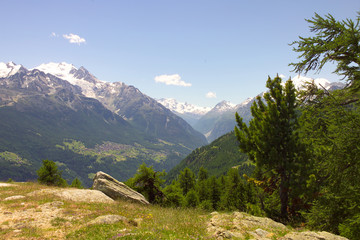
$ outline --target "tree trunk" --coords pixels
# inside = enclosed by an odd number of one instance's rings
[[[288,203],[289,199],[288,194],[289,190],[288,185],[288,178],[285,173],[281,174],[280,191],[281,209],[281,217],[283,220],[287,220],[288,218],[288,213],[287,211],[288,207]]]

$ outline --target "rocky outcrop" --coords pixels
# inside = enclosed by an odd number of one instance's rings
[[[232,214],[220,214],[216,212],[213,212],[207,229],[210,235],[216,239],[242,239],[265,240],[279,239],[280,240],[348,240],[346,238],[326,232],[314,232],[310,231],[296,232],[282,224],[265,217],[258,217],[240,212],[235,212]]]
[[[5,183],[0,183],[0,187],[10,187],[17,186],[15,184]]]
[[[19,195],[14,195],[16,196],[11,196],[4,199],[2,200],[5,201],[9,201],[14,200],[21,199],[25,198],[25,196]]]
[[[108,203],[112,203],[115,201],[114,200],[106,195],[102,192],[97,190],[81,189],[43,189],[28,193],[27,196],[33,197],[31,196],[48,195],[46,194],[54,195],[64,200],[78,202],[91,202]]]
[[[60,191],[54,194],[64,200],[73,201],[78,202],[76,201],[87,202],[95,202],[108,203],[112,203],[115,201],[100,191],[96,190],[82,189],[65,189],[67,190]]]
[[[100,171],[96,173],[93,184],[92,188],[100,191],[104,193],[111,198],[115,200],[119,199],[130,200],[134,202],[140,203],[143,204],[149,204],[149,203],[142,194],[139,193],[130,188],[123,183],[116,180],[116,179],[105,173]]]

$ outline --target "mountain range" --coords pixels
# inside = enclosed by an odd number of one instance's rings
[[[163,99],[157,100],[162,104],[168,108],[177,115],[186,119],[193,128],[205,135],[209,143],[229,132],[234,130],[236,124],[235,119],[235,114],[236,112],[242,117],[245,122],[249,122],[252,118],[250,109],[257,96],[253,97],[249,98],[239,104],[234,104],[227,101],[221,101],[212,109],[195,106],[190,104],[177,102],[175,99]],[[319,78],[314,80],[314,82],[317,86],[322,87],[329,91],[342,88],[346,85],[339,82],[331,82],[323,78]],[[311,82],[313,79],[305,77],[297,76],[292,79],[296,89],[301,90],[305,82]],[[262,92],[257,95],[262,96]]]
[[[95,172],[104,171],[123,181],[133,176],[138,166],[143,162],[153,166],[157,170],[170,170],[182,160],[195,163],[196,154],[185,158],[193,149],[197,149],[233,130],[235,125],[234,113],[238,112],[246,122],[251,119],[250,107],[255,100],[255,97],[236,105],[226,101],[221,102],[211,109],[178,102],[174,99],[162,99],[156,100],[142,93],[139,89],[121,82],[102,82],[83,67],[77,68],[69,63],[47,63],[31,69],[10,62],[0,64],[0,180],[6,180],[11,177],[18,181],[31,180],[36,179],[36,171],[41,165],[41,160],[48,159],[55,161],[68,181],[78,176],[85,185],[90,185]],[[317,79],[316,83],[327,89],[341,88],[344,84],[328,82],[324,79]],[[295,86],[300,87],[305,78],[294,78]],[[211,145],[210,150],[219,146]],[[211,155],[213,150],[207,151]],[[229,140],[233,145],[234,140]]]
[[[93,174],[100,170],[110,173],[120,180],[125,180],[132,176],[141,162],[145,162],[152,165],[159,170],[168,170],[174,166],[192,150],[207,143],[205,137],[200,133],[194,130],[189,124],[153,99],[143,94],[136,88],[120,82],[111,83],[100,81],[83,67],[77,68],[70,64],[64,63],[55,63],[43,64],[38,67],[29,70],[22,66],[11,63],[0,63],[0,176],[3,181],[10,177],[16,180],[30,180],[36,178],[36,170],[41,164],[41,160],[46,158],[56,161],[68,181],[77,176],[86,184],[91,184]]]

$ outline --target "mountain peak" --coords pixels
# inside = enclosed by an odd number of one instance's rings
[[[51,62],[46,64],[43,64],[33,69],[37,69],[47,74],[50,74],[67,81],[72,85],[79,86],[82,90],[84,95],[88,97],[94,97],[95,95],[94,90],[94,86],[99,83],[100,84],[104,83],[95,77],[87,70],[83,66],[78,69],[73,65],[65,62],[57,63]]]
[[[189,113],[200,115],[203,115],[210,111],[210,108],[206,107],[202,107],[187,103],[188,102],[178,102],[176,99],[172,98],[163,98],[159,99],[156,99],[158,102],[167,108],[176,113],[184,114]]]
[[[309,83],[314,82],[315,85],[321,88],[326,88],[324,89],[328,90],[336,85],[338,85],[339,88],[343,88],[345,85],[339,82],[334,83],[324,78],[319,78],[313,79],[308,77],[297,75],[296,77],[292,78],[292,81],[294,85],[297,90],[303,90],[306,83]],[[283,84],[285,84],[284,82]]]
[[[44,72],[47,73],[54,75],[61,78],[66,77],[70,72],[71,71],[75,69],[76,70],[77,70],[75,66],[71,64],[69,64],[65,62],[58,63],[52,62],[46,64],[42,64],[34,68]]]
[[[214,111],[223,112],[231,110],[233,110],[236,105],[228,101],[222,100],[224,101],[219,102],[213,109]]]
[[[7,63],[0,62],[0,78],[3,78],[11,76],[18,72],[23,67],[22,65],[18,65],[11,61]]]

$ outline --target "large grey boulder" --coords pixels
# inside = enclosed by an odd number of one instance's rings
[[[119,199],[130,200],[134,202],[145,204],[149,204],[149,203],[142,194],[139,193],[130,188],[123,183],[118,181],[114,178],[107,174],[103,172],[100,171],[96,173],[96,174],[93,181],[93,185],[92,188],[96,190],[98,190],[104,193],[111,198],[115,200]]]
[[[91,202],[110,203],[114,203],[114,200],[102,192],[97,190],[81,189],[61,189],[55,188],[57,189],[42,189],[31,192],[26,195],[29,196],[36,196],[47,195],[49,194],[54,195],[64,200],[78,202]]]

